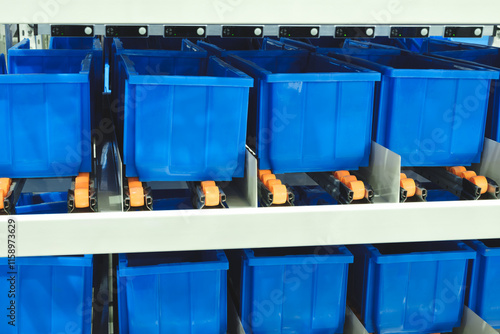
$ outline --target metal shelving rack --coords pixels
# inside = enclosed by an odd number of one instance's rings
[[[422,203],[397,203],[399,172],[397,157],[383,150],[376,154],[368,171],[372,173],[371,183],[376,184],[382,180],[391,186],[374,205],[323,206],[268,208],[257,208],[256,202],[257,180],[255,159],[247,153],[247,175],[243,181],[235,185],[234,202],[230,209],[145,212],[121,212],[121,160],[117,151],[109,140],[108,150],[100,154],[111,161],[100,172],[99,213],[19,216],[0,218],[4,222],[13,217],[17,224],[17,249],[20,256],[85,254],[210,249],[226,249],[246,247],[267,247],[421,241],[491,238],[500,238],[500,200]],[[429,36],[442,36],[447,25],[482,27],[482,36],[495,36],[500,27],[500,2],[496,0],[467,1],[431,0],[410,1],[396,0],[361,0],[357,1],[323,0],[311,1],[291,0],[190,0],[176,1],[154,0],[133,1],[129,0],[89,0],[85,2],[67,0],[27,1],[9,1],[0,12],[0,21],[4,24],[38,24],[38,34],[50,34],[50,24],[80,24],[93,26],[95,34],[104,34],[106,24],[132,24],[148,26],[150,35],[163,35],[163,25],[206,25],[206,35],[221,35],[223,25],[263,25],[263,35],[277,37],[280,25],[320,25],[320,36],[333,36],[338,25],[375,26],[375,36],[389,36],[391,26],[429,26]],[[500,144],[487,140],[481,164],[473,168],[500,181]],[[483,324],[467,311],[467,320],[459,333],[490,333],[489,329],[478,330]],[[7,229],[0,230],[0,248],[6,249]]]

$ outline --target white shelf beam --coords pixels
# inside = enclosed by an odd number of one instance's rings
[[[425,241],[494,238],[500,238],[500,225],[497,219],[500,215],[500,201],[495,200],[446,202],[331,206],[226,209],[220,210],[196,210],[147,212],[72,214],[20,216],[14,217],[17,227],[17,256],[23,256],[104,253],[244,248],[251,247],[277,247],[319,245]],[[0,232],[0,249],[6,249],[7,217]]]
[[[452,3],[448,0],[421,0],[417,1],[395,0],[360,0],[356,1],[334,0],[318,0],[314,1],[298,0],[209,0],[185,0],[181,1],[163,0],[109,0],[105,1],[97,0],[78,1],[68,0],[26,0],[24,1],[9,1],[0,12],[0,23],[13,23],[94,24],[162,24],[166,23],[171,24],[499,24],[500,1],[496,0],[483,0],[479,1],[457,0]]]

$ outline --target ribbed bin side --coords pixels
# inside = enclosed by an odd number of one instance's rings
[[[120,333],[127,334],[158,333],[225,334],[227,329],[227,273],[228,265],[226,257],[222,251],[206,251],[202,252],[178,252],[155,254],[120,255],[120,263],[117,270],[119,327]]]
[[[19,178],[75,176],[80,172],[91,172],[90,117],[90,89],[88,72],[80,74],[72,74],[68,80],[53,79],[58,74],[41,76],[25,75],[5,75],[0,78],[0,118],[4,120],[4,124],[8,124],[0,134],[0,139],[4,144],[4,153],[0,158],[0,173],[2,177]],[[23,77],[20,81],[16,79]]]
[[[477,241],[467,241],[467,244],[471,246],[477,253],[472,268],[470,268],[471,274],[470,288],[468,296],[468,306],[490,325],[496,329],[500,329],[500,242],[497,240],[487,240]]]
[[[249,113],[248,144],[257,150],[260,169],[270,169],[276,173],[310,172],[333,171],[339,169],[357,169],[361,166],[367,166],[370,152],[375,82],[380,79],[377,73],[323,56],[300,51],[262,51],[242,52],[229,56],[228,61],[256,79],[256,85],[251,91]]]
[[[253,86],[253,80],[243,73],[214,57],[207,59],[202,55],[182,52],[166,53],[165,57],[147,56],[133,56],[121,62],[121,79],[120,86],[124,93],[124,159],[127,177],[138,176],[141,181],[201,181],[206,180],[229,181],[234,177],[242,177],[244,173],[244,166],[249,87]],[[149,58],[161,60],[157,63],[150,63]]]
[[[306,247],[306,248],[271,250],[247,250],[230,253],[231,271],[232,280],[240,299],[240,314],[243,325],[247,333],[261,334],[268,333],[298,333],[309,334],[332,333],[342,333],[345,315],[348,265],[352,262],[352,256],[345,247],[324,247],[320,248]]]
[[[468,262],[474,255],[470,248],[459,242],[455,245],[449,244],[442,246],[436,246],[435,251],[431,248],[407,252],[401,248],[401,253],[397,253],[398,247],[394,248],[393,252],[386,254],[372,246],[355,246],[349,247],[355,257],[355,261],[349,273],[350,279],[348,291],[348,298],[354,309],[361,313],[362,320],[368,332],[382,333],[423,333],[450,332],[455,327],[460,326],[462,316],[467,275]]]
[[[64,333],[71,329],[72,333],[81,334],[91,334],[92,306],[92,266],[87,264],[73,265],[44,264],[45,258],[31,258],[31,264],[18,264],[15,269],[16,285],[14,293],[7,293],[11,288],[9,280],[13,275],[10,267],[6,265],[0,266],[0,286],[6,294],[1,298],[6,308],[10,305],[15,305],[15,327],[7,323],[13,318],[6,319],[0,323],[0,332],[7,334],[42,333]],[[83,257],[75,260],[88,262]],[[50,261],[57,261],[57,257],[52,257]]]

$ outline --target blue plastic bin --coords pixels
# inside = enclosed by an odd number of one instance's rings
[[[249,117],[248,144],[257,150],[259,169],[270,169],[275,173],[310,172],[333,171],[339,169],[357,169],[361,166],[367,166],[370,152],[374,92],[375,82],[381,79],[379,74],[369,70],[324,56],[303,51],[244,51],[227,57],[229,62],[255,78],[256,86],[251,91]]]
[[[490,52],[497,55],[500,49],[490,46],[468,43],[463,43],[442,39],[438,39],[432,38],[430,39],[422,39],[421,52],[431,53],[447,51],[452,51],[475,50],[481,50]]]
[[[454,327],[460,326],[463,311],[468,261],[475,258],[475,252],[462,242],[437,242],[427,243],[387,244],[349,246],[349,250],[354,254],[355,264],[351,266],[349,274],[348,299],[354,309],[361,313],[361,318],[368,332],[380,334],[391,333],[440,333],[451,332]]]
[[[39,333],[60,333],[91,334],[92,306],[92,283],[93,258],[91,254],[83,256],[35,257],[16,257],[14,268],[11,268],[7,258],[0,258],[0,288],[5,292],[1,294],[0,300],[4,308],[4,315],[0,325],[0,332],[4,334]],[[15,327],[7,323],[13,319],[7,316],[15,313]],[[10,280],[15,275],[15,289],[13,289]],[[8,308],[15,304],[15,311]]]
[[[433,54],[449,61],[460,61],[468,65],[483,66],[492,70],[500,71],[500,54],[495,50],[487,49],[489,50],[483,49],[479,50],[447,51],[437,52]],[[486,136],[496,141],[500,141],[500,80],[494,80],[491,84],[488,107],[488,114],[486,126]],[[484,91],[478,91],[477,94],[488,94]]]
[[[89,72],[92,58],[91,53],[85,56],[73,50],[32,50],[22,49],[26,42],[22,42],[9,50],[9,74],[0,75],[0,117],[7,126],[1,131],[0,139],[4,144],[4,153],[0,158],[0,173],[1,177],[18,178],[53,177],[75,176],[80,172],[91,172],[90,95]]]
[[[308,50],[308,51],[322,54],[326,54],[335,50],[343,48],[346,39],[333,39],[329,37],[328,38],[308,39],[301,39],[281,38],[280,41],[286,45],[296,47],[296,48]]]
[[[257,51],[284,50],[295,51],[300,49],[297,47],[285,44],[277,40],[266,38],[259,39],[231,38],[210,37],[205,41],[198,41],[197,45],[208,51],[211,54],[224,59],[227,56],[236,52],[238,54],[242,51]]]
[[[242,72],[215,57],[206,58],[204,53],[175,51],[157,51],[146,57],[142,51],[122,53],[120,80],[120,92],[124,92],[124,159],[127,177],[138,177],[142,181],[201,181],[205,180],[228,181],[235,177],[244,177],[245,144],[249,87],[253,87],[253,80]]]
[[[398,55],[375,55],[361,54],[349,57],[331,53],[331,56],[381,72],[382,80],[377,89],[377,100],[375,116],[374,137],[378,143],[401,155],[402,166],[444,166],[469,165],[480,161],[484,138],[488,105],[488,96],[491,80],[498,79],[500,75],[499,71],[494,71],[474,65],[466,65],[433,57],[409,53]],[[487,94],[475,94],[479,91]]]
[[[231,271],[234,271],[233,282],[240,291],[240,313],[243,325],[246,333],[261,334],[276,333],[325,334],[343,333],[345,314],[348,265],[353,262],[353,255],[343,246],[329,246],[327,247],[307,247],[283,249],[258,249],[242,251],[236,261],[231,263]]]
[[[475,260],[471,269],[471,275],[470,288],[468,298],[468,306],[484,320],[494,328],[500,329],[500,240],[477,240],[465,242],[477,252]]]
[[[121,334],[168,333],[213,334],[226,334],[227,326],[227,272],[229,264],[223,251],[200,251],[194,252],[153,253],[145,254],[120,254],[117,272],[119,329]]]

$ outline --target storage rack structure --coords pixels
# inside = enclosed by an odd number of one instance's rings
[[[86,214],[30,215],[16,217],[18,256],[87,254],[271,247],[450,240],[500,238],[500,204],[499,200],[413,203],[399,203],[399,162],[397,156],[373,143],[370,167],[371,183],[385,182],[391,186],[375,205],[314,206],[267,208],[257,208],[257,163],[252,154],[247,151],[246,176],[236,187],[230,209],[144,212],[122,212],[121,158],[116,147],[104,139],[98,146],[109,148],[100,155],[99,212]],[[390,36],[391,27],[411,27],[428,30],[428,36],[445,36],[448,28],[453,27],[474,37],[491,36],[491,44],[498,43],[500,28],[500,2],[496,0],[467,1],[429,0],[412,1],[392,0],[368,0],[352,1],[330,0],[308,1],[262,0],[201,0],[169,1],[156,0],[132,1],[109,0],[105,1],[91,0],[84,2],[60,0],[34,1],[9,1],[0,12],[0,23],[36,25],[36,35],[52,35],[54,25],[90,27],[90,35],[106,35],[110,26],[132,26],[143,36],[164,35],[166,26],[196,26],[201,36],[222,36],[226,27],[251,26],[255,36],[279,37],[283,27],[304,27],[296,32],[302,34],[317,29],[317,35],[306,37],[335,36],[340,28],[357,28],[369,36]],[[481,173],[500,180],[500,143],[486,139],[481,165],[474,167]],[[480,320],[467,310],[464,317],[463,333],[492,333],[481,328]],[[0,249],[7,249],[7,228],[0,228]],[[359,333],[353,320],[353,333]]]

